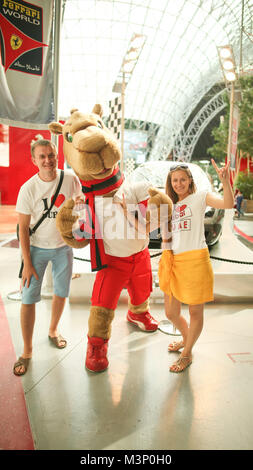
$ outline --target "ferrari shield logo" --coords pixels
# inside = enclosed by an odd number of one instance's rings
[[[22,44],[22,42],[23,42],[21,38],[16,35],[13,34],[11,37],[10,41],[11,47],[14,50],[16,50],[20,48]]]

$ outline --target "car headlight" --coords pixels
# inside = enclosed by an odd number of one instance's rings
[[[205,218],[209,217],[209,218],[213,217],[213,216],[215,212],[215,208],[207,207],[205,213]]]

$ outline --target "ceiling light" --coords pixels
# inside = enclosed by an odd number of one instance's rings
[[[135,65],[135,61],[131,60],[133,61],[124,61],[122,65],[122,71],[126,73],[130,73],[132,72]]]
[[[234,69],[234,65],[232,61],[233,60],[226,60],[223,62],[223,66],[225,70],[232,70]]]
[[[236,80],[236,76],[235,72],[228,71],[230,72],[225,72],[225,76],[227,80],[231,82]]]
[[[131,40],[131,44],[132,48],[141,48],[143,46],[146,39],[146,36],[142,35],[134,35],[132,39]]]
[[[130,75],[132,73],[141,53],[143,47],[147,36],[134,33],[130,41],[128,49],[123,59],[120,71],[124,75],[125,73]],[[125,83],[125,87],[126,85],[128,83]],[[123,79],[124,81],[124,77],[123,75]]]
[[[136,60],[138,57],[139,53],[138,49],[136,49],[132,48],[128,53],[127,51],[126,57],[126,61],[132,60]]]
[[[220,54],[221,58],[225,59],[231,57],[232,55],[231,51],[229,46],[225,46],[227,47],[221,47],[220,50]]]
[[[237,80],[236,71],[236,66],[233,51],[231,46],[229,45],[225,45],[227,46],[222,46],[218,47],[218,51],[220,62],[220,63],[224,77],[227,87],[229,83],[229,82],[233,82]]]

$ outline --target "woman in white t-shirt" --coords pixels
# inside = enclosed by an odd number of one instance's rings
[[[181,333],[182,341],[174,342],[169,345],[169,351],[174,352],[183,349],[179,358],[170,368],[170,372],[181,372],[192,363],[192,349],[203,328],[203,320],[204,304],[213,300],[213,272],[205,239],[204,224],[205,206],[224,209],[233,208],[234,199],[229,177],[229,169],[230,163],[219,169],[212,159],[212,163],[223,186],[223,194],[222,198],[213,193],[202,191],[196,192],[196,187],[191,173],[187,164],[179,163],[171,168],[167,178],[166,187],[166,193],[172,199],[174,206],[172,221],[172,236],[170,240],[163,238],[163,253],[159,265],[159,283],[165,298],[165,312],[167,317]],[[189,325],[181,313],[181,303],[188,304],[189,308],[190,321]]]

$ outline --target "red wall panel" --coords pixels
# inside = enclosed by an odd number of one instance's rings
[[[38,134],[42,135],[45,138],[51,140],[51,136],[50,131],[44,130],[33,130],[10,127],[9,130],[9,167],[0,167],[0,181],[1,203],[7,205],[15,205],[20,187],[26,181],[38,171],[37,167],[34,166],[31,160],[30,145],[32,140],[34,140]],[[63,169],[64,165],[64,159],[62,149],[62,135],[59,138],[58,152],[59,158],[59,168]]]
[[[247,158],[242,158],[240,164],[240,171],[246,171],[248,168],[248,162]],[[253,159],[252,157],[249,161],[249,171],[252,172],[253,172]]]

